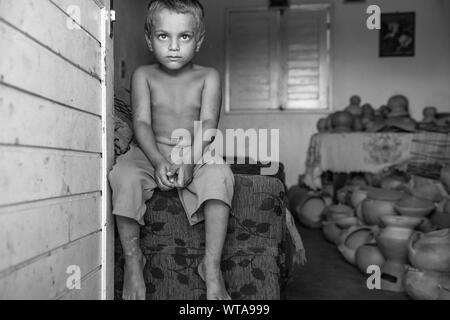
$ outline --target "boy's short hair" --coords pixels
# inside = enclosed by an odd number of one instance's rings
[[[175,12],[180,14],[184,14],[188,13],[193,15],[196,21],[196,36],[200,36],[204,34],[205,30],[204,21],[204,9],[201,3],[197,0],[150,0],[147,6],[147,16],[145,26],[146,35],[150,35],[151,33],[156,13],[164,9]]]

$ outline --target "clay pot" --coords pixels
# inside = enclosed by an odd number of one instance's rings
[[[350,105],[345,108],[345,111],[350,113],[351,114],[356,117],[358,117],[362,116],[362,110],[360,106],[358,105]]]
[[[365,223],[369,225],[376,225],[380,223],[380,218],[383,216],[393,215],[397,215],[395,208],[395,203],[405,197],[405,194],[397,191],[379,189],[379,190],[370,191],[367,195],[366,199],[363,200],[362,205],[362,213]]]
[[[401,200],[394,205],[395,209],[402,215],[405,216],[418,217],[420,218],[428,216],[435,208],[434,203],[428,200],[415,197],[408,197]]]
[[[356,250],[361,246],[370,243],[374,243],[375,239],[375,232],[373,228],[368,226],[353,226],[341,233],[338,243],[338,249],[341,253],[347,262],[351,264],[356,264]]]
[[[401,95],[395,95],[391,97],[390,97],[387,104],[388,107],[391,115],[396,114],[394,115],[408,114],[409,108],[409,104],[408,100],[405,96]]]
[[[363,118],[373,119],[373,118],[375,115],[375,111],[371,104],[365,103],[367,104],[362,105],[361,110],[362,108],[362,114]]]
[[[358,188],[354,188],[351,195],[350,200],[351,205],[355,208],[356,208],[361,204],[363,200],[367,198],[368,193],[371,191],[376,190],[375,188],[369,187],[360,187]]]
[[[363,131],[364,129],[364,125],[362,121],[362,118],[358,116],[355,116],[353,120],[353,126],[352,126],[354,131],[359,132]]]
[[[350,132],[353,124],[353,115],[350,113],[346,111],[336,111],[332,116],[332,124],[334,129],[339,128],[350,128]]]
[[[443,230],[433,231],[428,233],[416,232],[411,237],[408,244],[408,256],[410,261],[413,266],[420,269],[441,272],[450,272],[450,229],[441,229]]]
[[[364,274],[368,273],[367,272],[367,268],[372,265],[376,265],[381,268],[385,261],[384,257],[379,249],[376,244],[366,244],[359,247],[356,251],[355,258],[355,262],[360,271]]]
[[[431,117],[435,118],[438,112],[436,107],[432,106],[428,106],[424,108],[422,113],[424,117],[426,117],[431,118]]]
[[[377,243],[380,250],[386,260],[381,270],[382,271],[381,288],[388,291],[401,292],[405,291],[404,285],[405,269],[406,264],[408,261],[408,241],[415,227],[421,223],[421,219],[413,217],[393,216],[384,216],[380,218],[384,226],[377,238]]]
[[[359,106],[361,102],[361,97],[358,95],[352,95],[350,98],[350,105],[355,105]]]
[[[324,218],[328,221],[336,221],[342,218],[349,217],[353,217],[354,215],[354,211],[351,207],[344,205],[330,205],[332,206],[327,206],[324,210],[323,214]]]
[[[407,180],[403,177],[395,175],[391,175],[393,176],[389,176],[382,178],[381,183],[381,187],[382,189],[391,190],[395,190],[400,188],[406,184]]]
[[[408,266],[407,269],[405,279],[405,287],[406,291],[411,298],[419,300],[434,300],[438,299],[441,293],[438,286],[445,287],[450,286],[450,273],[444,273],[425,270],[421,270],[414,268]]]
[[[355,176],[351,181],[352,187],[352,191],[358,188],[363,188],[367,187],[367,183],[364,177],[362,176]]]
[[[409,240],[414,228],[422,222],[422,219],[413,217],[393,216],[384,216],[379,219],[381,219],[381,223],[384,227],[381,231],[377,238],[377,243],[381,252],[387,260],[392,260],[405,264],[408,260],[408,246]]]
[[[320,228],[322,225],[322,214],[325,207],[326,206],[325,201],[319,194],[311,191],[307,189],[294,186],[288,192],[288,196],[290,209],[292,213],[296,216],[302,225],[309,228]]]
[[[348,216],[350,217],[343,217],[336,220],[335,221],[335,222],[339,228],[345,229],[349,228],[352,226],[357,225],[359,224],[359,220],[357,217],[353,216]]]
[[[435,225],[434,225],[430,219],[426,218],[421,218],[422,220],[422,222],[417,229],[422,232],[426,233],[440,229]]]
[[[326,123],[325,121],[326,125],[327,131],[332,131],[333,127],[332,118],[332,114],[330,114],[326,119]]]
[[[330,242],[336,244],[338,243],[339,237],[343,230],[333,221],[323,221],[323,224],[322,231],[325,239]]]
[[[319,133],[322,133],[327,131],[327,127],[326,120],[325,118],[322,118],[318,120],[316,127]]]
[[[412,193],[414,196],[434,202],[440,202],[444,199],[445,191],[443,186],[441,182],[421,177],[415,176],[414,179],[414,187]]]
[[[356,187],[352,185],[348,185],[336,191],[336,197],[339,204],[341,204],[345,205],[350,204],[350,199],[354,189],[356,189]]]

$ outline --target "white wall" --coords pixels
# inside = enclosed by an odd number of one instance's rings
[[[378,58],[378,31],[371,31],[366,28],[366,9],[369,3],[357,4],[344,4],[342,0],[330,1],[311,0],[307,1],[293,0],[292,3],[332,3],[332,59],[333,69],[332,90],[333,109],[343,109],[348,103],[349,97],[353,94],[360,94],[364,102],[370,102],[376,107],[386,103],[388,97],[399,92],[409,97],[412,115],[419,120],[423,106],[433,105],[444,111],[450,111],[450,0],[372,0],[369,4],[378,4],[383,12],[401,12],[416,11],[416,56],[408,58]],[[274,113],[258,115],[253,114],[243,115],[228,115],[222,112],[220,128],[280,128],[280,159],[285,165],[288,186],[296,183],[299,174],[303,173],[310,136],[316,131],[315,124],[325,114]],[[224,20],[226,7],[253,6],[266,6],[267,0],[204,0],[206,15],[207,38],[202,50],[196,59],[198,63],[216,67],[224,76],[225,72],[225,39]]]

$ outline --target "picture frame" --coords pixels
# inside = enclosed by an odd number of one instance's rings
[[[404,12],[402,13],[381,13],[381,27],[379,35],[379,57],[415,57],[415,12]]]

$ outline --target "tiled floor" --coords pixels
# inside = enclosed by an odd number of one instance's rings
[[[291,300],[296,300],[315,299],[319,300],[326,299],[339,299],[343,300],[350,299],[377,300],[401,300],[408,299],[407,295],[402,293],[396,293],[379,290],[371,290],[367,289],[366,282],[368,275],[364,275],[355,267],[346,262],[337,250],[336,246],[328,242],[324,239],[320,230],[312,230],[299,227],[305,247],[308,261],[306,265],[296,267],[293,273],[293,278],[287,289],[287,298]]]

